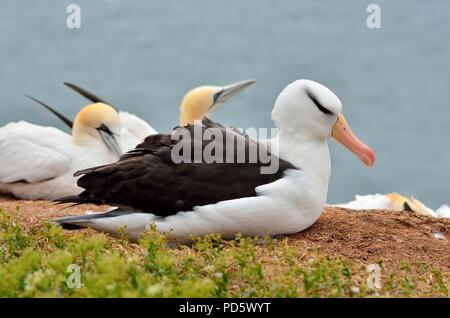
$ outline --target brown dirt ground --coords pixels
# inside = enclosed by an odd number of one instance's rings
[[[433,218],[414,215],[408,212],[376,211],[361,211],[357,212],[342,208],[326,207],[320,219],[310,228],[302,232],[286,237],[290,244],[314,247],[327,254],[335,256],[343,256],[360,262],[367,263],[382,261],[388,266],[394,268],[399,268],[401,262],[406,261],[412,264],[425,263],[446,273],[450,273],[450,219]],[[0,207],[10,212],[17,211],[17,221],[26,228],[32,226],[37,226],[44,221],[68,215],[83,214],[86,210],[103,211],[108,207],[102,206],[80,206],[63,209],[47,201],[29,201],[17,200],[8,196],[0,195]]]

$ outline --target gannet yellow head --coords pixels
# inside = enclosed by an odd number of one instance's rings
[[[414,197],[409,197],[403,196],[397,193],[391,193],[384,195],[390,200],[390,204],[389,208],[395,211],[403,211],[403,210],[412,212],[416,213],[420,215],[436,216],[436,213]]]
[[[231,97],[237,94],[255,82],[255,80],[246,80],[234,84],[228,85],[222,87],[218,86],[204,86],[198,87],[188,92],[184,97],[180,106],[180,126],[185,126],[189,124],[193,124],[195,120],[200,120],[205,116],[209,115],[216,106],[224,103]]]
[[[120,136],[121,124],[119,116],[116,110],[112,107],[103,103],[94,103],[83,107],[77,115],[74,122],[72,132],[73,140],[78,143],[82,144],[88,142],[88,140],[93,138],[97,139],[100,137],[107,147],[119,157],[122,153],[115,136]]]

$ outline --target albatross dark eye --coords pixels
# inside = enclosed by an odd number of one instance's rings
[[[334,114],[333,113],[333,112],[321,105],[319,101],[317,99],[311,92],[307,91],[307,93],[308,97],[312,100],[318,109],[325,114],[330,115]]]

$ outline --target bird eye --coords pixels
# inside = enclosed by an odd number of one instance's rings
[[[215,104],[222,93],[223,92],[222,90],[220,91],[215,94],[214,93],[213,100],[213,104]]]
[[[308,91],[307,93],[309,98],[311,99],[319,110],[325,114],[330,115],[331,115],[334,113],[328,109],[320,104],[320,103],[314,95]]]
[[[102,123],[100,126],[100,127],[97,128],[97,130],[102,131],[110,135],[114,135],[114,134],[109,128],[106,124]]]

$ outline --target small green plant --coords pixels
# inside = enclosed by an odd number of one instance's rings
[[[29,246],[30,243],[28,238],[23,232],[22,228],[17,224],[13,220],[11,214],[7,213],[0,209],[0,226],[1,230],[0,234],[1,248],[1,257],[3,261],[8,260],[16,256],[20,256],[24,249]]]
[[[287,238],[278,239],[266,238],[260,240],[238,236],[233,240],[223,240],[219,235],[212,235],[201,238],[194,238],[191,244],[176,244],[152,227],[141,237],[139,244],[130,243],[124,228],[119,230],[119,238],[115,239],[103,234],[87,232],[68,235],[60,228],[48,223],[25,229],[14,221],[14,214],[0,211],[0,297],[304,297],[425,296],[448,296],[449,278],[447,273],[419,264],[402,263],[398,272],[389,272],[382,262],[383,288],[375,292],[364,285],[367,274],[365,265],[345,258],[327,255],[318,248],[292,244]],[[80,286],[74,287],[67,283],[72,272],[67,270],[73,266],[79,268]]]
[[[432,273],[434,278],[436,282],[435,287],[439,292],[448,297],[449,295],[449,290],[448,283],[446,284],[445,282],[442,274],[441,271],[437,270],[433,270]]]

